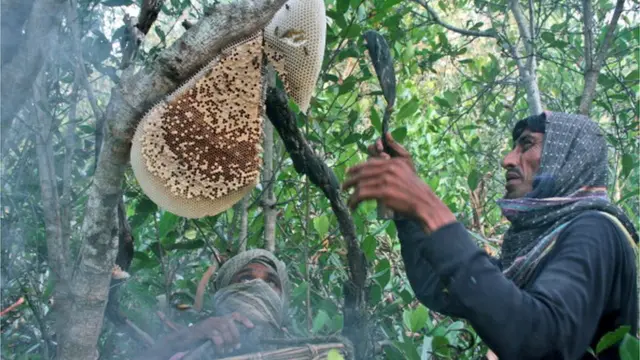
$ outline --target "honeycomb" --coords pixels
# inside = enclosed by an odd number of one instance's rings
[[[286,91],[296,103],[302,112],[306,113],[320,72],[323,61],[326,37],[326,22],[324,0],[290,0],[276,13],[271,21],[264,30],[265,46],[265,54],[278,72],[285,86]]]
[[[134,136],[131,153],[131,162],[134,174],[147,196],[161,207],[177,215],[189,218],[195,218],[214,215],[226,210],[239,201],[257,185],[261,168],[262,117],[264,105],[263,72],[263,31],[251,37],[224,49],[218,57],[163,102],[155,106],[141,121]]]

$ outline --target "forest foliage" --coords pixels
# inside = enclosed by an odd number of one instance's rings
[[[543,109],[573,113],[584,110],[585,85],[605,41],[609,24],[621,2],[620,13],[598,74],[587,113],[602,126],[610,146],[609,196],[639,225],[640,206],[638,158],[639,120],[638,99],[640,80],[638,61],[640,38],[638,0],[530,1],[327,0],[327,39],[324,63],[307,117],[297,112],[296,104],[289,103],[311,148],[342,181],[348,167],[366,160],[366,147],[379,137],[385,102],[361,37],[369,28],[381,32],[391,46],[398,84],[396,106],[391,122],[392,135],[411,152],[419,175],[478,238],[478,245],[498,257],[501,236],[508,227],[494,201],[503,195],[504,175],[499,163],[510,147],[510,126],[533,111],[529,84],[522,69],[532,69]],[[2,118],[2,303],[3,310],[21,298],[25,301],[1,317],[3,359],[52,359],[57,342],[54,305],[56,256],[74,264],[83,246],[83,223],[104,131],[102,123],[114,88],[126,77],[152,66],[161,53],[207,14],[215,13],[226,1],[73,0],[68,2],[31,0],[32,8],[11,10],[25,19],[43,3],[59,7],[41,66],[12,119]],[[160,209],[142,192],[130,169],[125,172],[121,219],[125,219],[135,246],[126,279],[116,285],[119,316],[107,312],[97,344],[101,359],[125,359],[144,349],[148,341],[171,331],[171,324],[188,324],[204,316],[212,294],[206,293],[203,313],[193,309],[198,283],[209,267],[247,248],[270,247],[288,264],[293,285],[290,332],[301,337],[340,334],[344,326],[344,283],[349,280],[347,248],[327,196],[296,169],[276,131],[270,153],[270,170],[253,192],[230,210],[216,216],[195,220],[181,218]],[[366,317],[380,357],[394,359],[478,359],[488,350],[468,323],[432,312],[417,302],[405,274],[394,222],[378,219],[375,202],[367,202],[352,214],[358,242],[368,265]],[[160,12],[132,55],[126,41],[143,4],[156,3]],[[48,245],[52,217],[58,216],[59,234],[68,239],[66,248],[53,255]],[[526,18],[527,40],[512,12],[515,2]],[[603,340],[602,347],[626,336],[624,329]],[[3,35],[3,76],[13,60],[5,55],[7,43]],[[621,350],[633,353],[638,346],[627,337]],[[52,193],[61,211],[51,215]],[[47,187],[43,172],[53,179]],[[19,38],[16,47],[27,45]]]

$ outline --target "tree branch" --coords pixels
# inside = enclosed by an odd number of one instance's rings
[[[26,35],[22,47],[18,49],[11,61],[2,66],[1,101],[0,115],[3,129],[7,126],[22,107],[25,101],[31,93],[31,88],[43,65],[53,39],[56,33],[54,29],[59,23],[59,14],[64,8],[65,0],[43,0],[35,2],[26,25]]]
[[[59,358],[74,360],[94,359],[96,355],[96,345],[103,320],[103,312],[107,301],[111,272],[117,252],[118,240],[115,224],[115,207],[122,195],[122,183],[129,160],[131,141],[137,125],[145,112],[167,94],[175,89],[205,65],[225,46],[241,38],[246,37],[265,27],[286,0],[240,0],[231,4],[219,5],[220,10],[205,18],[196,24],[171,46],[162,52],[151,68],[142,70],[130,77],[123,77],[118,85],[112,89],[111,96],[106,113],[106,131],[103,146],[88,196],[82,230],[83,242],[71,283],[73,301],[70,307],[66,330],[59,339]]]
[[[460,28],[447,23],[443,21],[431,6],[424,0],[411,0],[414,2],[424,7],[431,16],[436,23],[450,30],[465,36],[486,37],[493,38],[497,38],[496,32],[492,30],[485,31],[481,31],[471,30]]]
[[[528,25],[518,0],[510,0],[509,4],[511,11],[518,26],[520,37],[523,39],[527,60],[526,64],[516,61],[518,67],[521,80],[523,81],[527,96],[527,100],[530,112],[533,115],[541,114],[543,110],[538,86],[536,73],[537,69],[535,55],[535,50],[532,35],[529,30]],[[514,58],[518,56],[515,46],[511,46]]]
[[[367,322],[364,311],[366,303],[365,288],[365,283],[367,275],[367,264],[364,255],[359,246],[352,217],[346,206],[340,197],[340,186],[338,180],[333,172],[313,151],[298,128],[295,115],[289,109],[286,96],[281,89],[271,88],[267,90],[266,109],[267,115],[279,134],[294,164],[296,171],[301,174],[305,174],[313,184],[320,188],[329,200],[348,250],[347,256],[349,272],[349,280],[345,286],[345,305],[344,310],[345,332],[355,346],[359,359],[369,358],[372,353],[372,345],[369,338]]]
[[[582,0],[583,16],[583,20],[584,48],[585,70],[591,69],[593,65],[593,27],[594,29],[593,20],[593,10],[591,0]]]
[[[96,163],[103,139],[104,115],[102,111],[99,107],[94,93],[88,77],[84,62],[81,46],[81,39],[79,23],[79,18],[77,10],[77,0],[70,0],[68,7],[68,13],[67,18],[72,35],[72,46],[75,57],[75,67],[76,79],[79,79],[85,89],[95,120],[96,125],[95,140],[95,159]]]
[[[579,113],[585,115],[589,114],[592,102],[595,97],[595,93],[598,77],[603,64],[608,55],[609,48],[613,39],[617,24],[624,7],[624,0],[617,0],[613,15],[607,27],[603,41],[598,50],[594,60],[590,66],[587,62],[584,77],[584,87],[579,107]],[[583,0],[585,32],[585,61],[587,58],[587,51],[591,52],[593,48],[593,42],[592,40],[588,50],[586,39],[587,32],[591,32],[587,28],[593,29],[593,15],[591,7],[588,0]],[[587,10],[591,10],[591,15],[587,16]],[[594,56],[590,54],[591,60]],[[584,8],[585,4],[588,8]]]
[[[275,237],[277,214],[275,207],[276,201],[273,184],[276,172],[274,169],[274,131],[272,123],[265,117],[263,126],[264,130],[263,158],[264,164],[262,172],[262,181],[263,185],[262,204],[264,220],[264,248],[272,252],[275,251]],[[269,64],[267,74],[267,86],[275,86],[275,70]]]

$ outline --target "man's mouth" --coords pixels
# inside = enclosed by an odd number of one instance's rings
[[[510,184],[515,182],[520,181],[521,178],[517,173],[513,172],[509,172],[506,174],[506,178],[507,184]]]

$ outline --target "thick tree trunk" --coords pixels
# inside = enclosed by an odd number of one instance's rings
[[[109,284],[118,246],[118,236],[115,224],[117,203],[122,195],[122,180],[128,163],[132,136],[141,117],[149,108],[169,92],[174,90],[209,61],[226,45],[240,38],[248,36],[264,27],[286,0],[241,0],[227,5],[218,5],[218,10],[195,25],[170,47],[162,52],[152,68],[143,70],[128,78],[123,78],[118,86],[113,89],[106,113],[106,129],[104,141],[86,206],[82,230],[84,238],[80,254],[70,285],[73,299],[65,332],[59,339],[59,358],[67,360],[84,360],[97,358],[96,346],[103,320],[103,315],[108,296]]]

